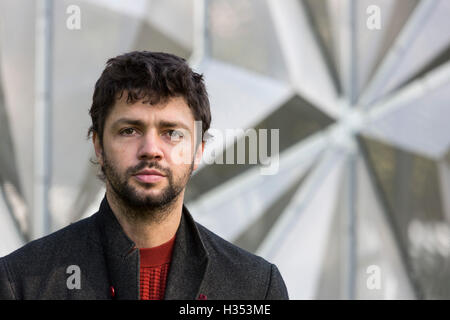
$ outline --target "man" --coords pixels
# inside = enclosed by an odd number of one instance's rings
[[[169,54],[143,51],[125,54],[109,60],[105,69],[96,84],[90,114],[93,122],[90,131],[97,159],[101,167],[101,178],[106,182],[106,194],[97,213],[50,235],[32,242],[0,260],[0,298],[5,299],[287,299],[288,295],[284,282],[276,266],[231,244],[195,222],[183,203],[185,187],[193,171],[197,169],[203,153],[205,143],[201,137],[210,126],[211,118],[208,99],[202,76],[192,71],[183,59]]]

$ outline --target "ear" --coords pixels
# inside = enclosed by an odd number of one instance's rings
[[[194,165],[193,170],[195,171],[198,167],[201,161],[203,155],[205,143],[205,141],[201,141],[203,142],[197,147],[194,158]]]
[[[103,150],[100,143],[100,140],[97,133],[95,132],[93,132],[92,138],[95,152],[96,154],[97,159],[100,165],[103,165]]]

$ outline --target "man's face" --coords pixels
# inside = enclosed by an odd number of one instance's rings
[[[182,97],[171,98],[163,104],[153,105],[145,104],[140,101],[130,105],[126,103],[126,94],[123,94],[121,99],[117,101],[105,122],[103,137],[103,149],[96,134],[93,138],[96,154],[106,179],[106,184],[125,205],[135,210],[145,211],[154,209],[163,208],[175,201],[178,195],[182,194],[192,172],[196,169],[203,153],[204,143],[199,146],[194,155],[194,118],[190,109]],[[161,175],[154,175],[151,170],[157,170]]]

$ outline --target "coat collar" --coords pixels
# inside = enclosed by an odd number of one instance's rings
[[[170,268],[167,280],[167,285],[165,291],[165,300],[184,299],[195,299],[199,296],[201,285],[204,279],[209,261],[209,256],[196,225],[187,208],[183,204],[183,212],[178,230],[177,230]]]
[[[209,256],[197,227],[191,215],[184,204],[180,222],[176,235],[165,293],[165,299],[193,299],[197,298],[209,264]],[[140,276],[139,269],[139,250],[137,250],[133,241],[127,237],[111,209],[105,196],[101,203],[96,219],[100,234],[103,252],[105,259],[110,285],[114,290],[116,299],[139,299],[139,280]]]

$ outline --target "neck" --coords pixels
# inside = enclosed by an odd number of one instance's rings
[[[130,211],[114,193],[110,188],[107,188],[106,193],[107,200],[114,214],[125,233],[135,244],[137,248],[149,248],[158,246],[170,240],[175,235],[180,223],[183,205],[183,201],[184,189],[171,205],[160,210],[155,210],[151,212],[137,214]],[[161,217],[156,219],[152,218],[145,219],[136,217]]]

